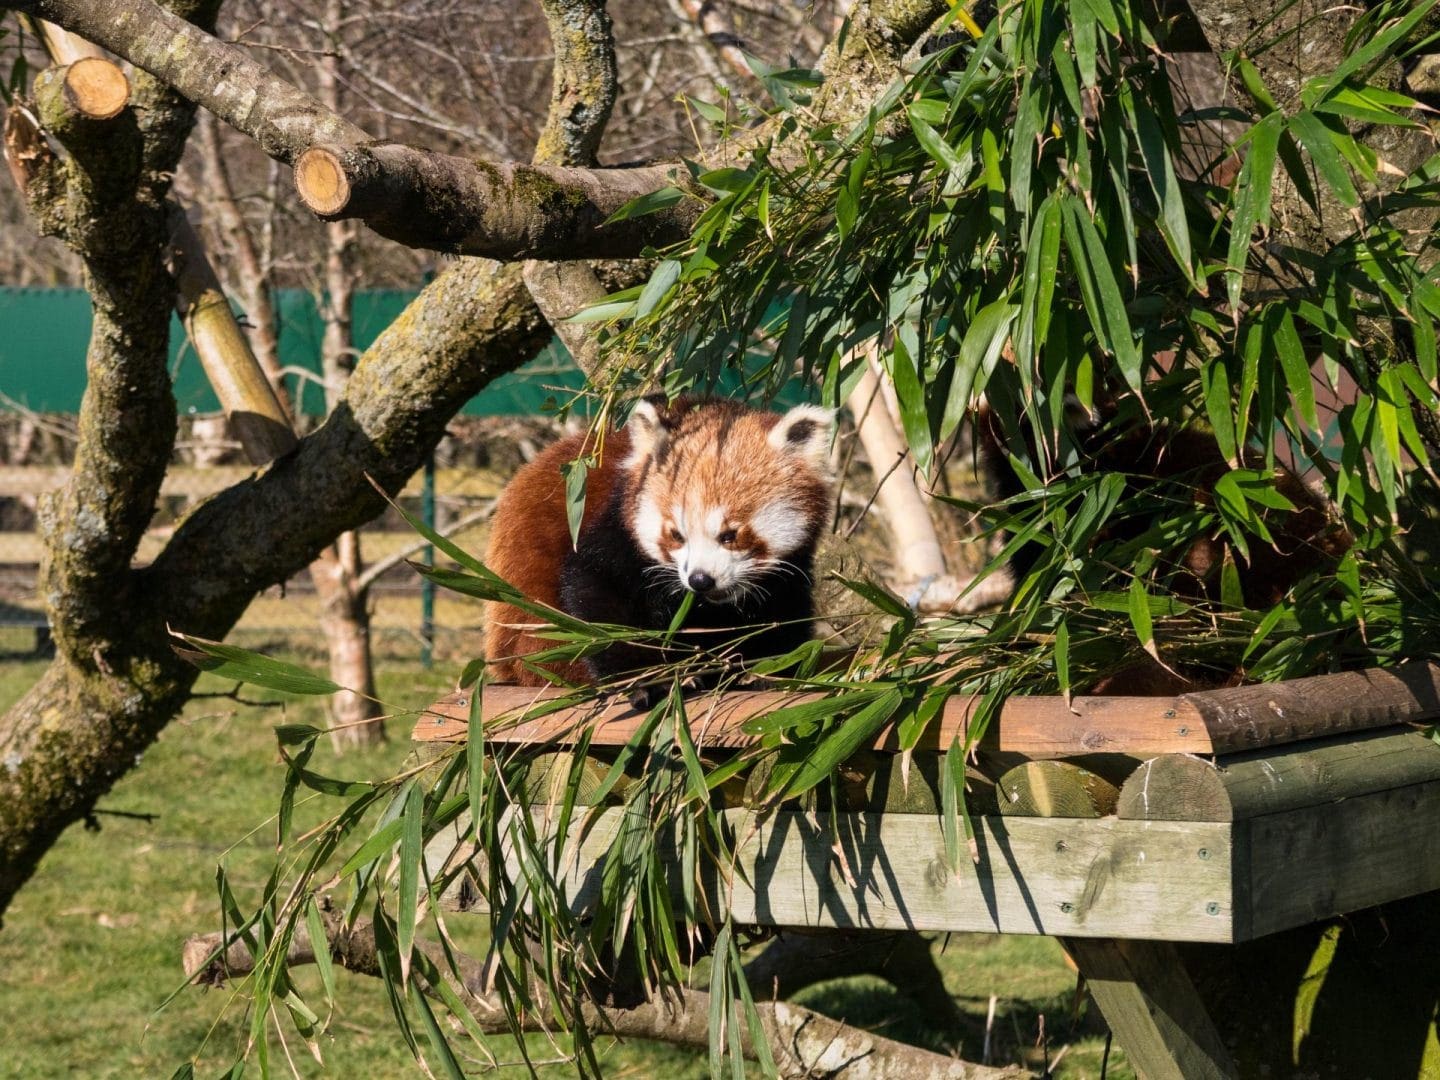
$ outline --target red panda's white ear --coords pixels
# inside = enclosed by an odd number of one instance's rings
[[[636,403],[625,425],[625,430],[630,436],[630,463],[637,462],[658,452],[667,440],[669,431],[655,402],[649,399],[644,399]]]
[[[769,443],[777,452],[798,457],[820,472],[828,472],[830,451],[835,432],[836,416],[834,410],[812,405],[799,405],[781,416],[769,433]]]

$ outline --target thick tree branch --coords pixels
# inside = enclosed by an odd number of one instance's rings
[[[823,1076],[844,1080],[864,1080],[903,1076],[915,1080],[1020,1080],[1033,1074],[1019,1067],[992,1067],[971,1063],[891,1040],[847,1025],[800,1006],[782,1002],[759,1002],[756,1006],[780,1076],[797,1078]],[[582,1019],[593,1030],[693,1047],[709,1046],[709,994],[689,988],[629,1008],[609,1007],[586,1003],[581,1008]],[[253,960],[242,942],[234,942],[215,960],[205,963],[224,941],[219,933],[193,936],[184,944],[183,961],[187,975],[201,984],[220,985],[228,978],[253,971]],[[366,919],[347,930],[337,912],[322,913],[332,961],[356,973],[380,977],[381,971],[373,928]],[[498,995],[485,992],[486,979],[481,962],[460,953],[454,953],[470,1009],[483,1031],[498,1033],[511,1031]],[[524,1030],[549,1030],[547,1019],[554,1014],[540,986],[530,988],[535,1007],[523,1017]],[[314,963],[315,951],[304,927],[299,927],[286,957],[291,964]],[[447,958],[437,946],[422,946],[440,970],[447,970]],[[748,1029],[742,1039],[747,1057],[754,1057]]]
[[[163,649],[163,626],[146,625],[145,600],[129,565],[153,510],[173,446],[177,416],[167,368],[169,319],[175,289],[162,260],[168,241],[164,199],[193,116],[193,106],[145,75],[136,75],[130,106],[104,122],[79,115],[64,88],[67,72],[58,68],[42,75],[38,92],[40,120],[70,155],[30,180],[28,200],[82,258],[94,314],[75,462],[67,485],[41,501],[37,514],[47,550],[39,578],[59,652],[55,662],[0,724],[0,911],[64,827],[88,811],[160,729],[145,722],[178,709],[195,674],[174,672],[179,661],[135,649],[135,640]],[[182,1],[177,5],[198,17],[213,17],[213,6]]]
[[[124,602],[114,583],[126,580],[131,558],[148,523],[169,458],[176,423],[174,403],[166,367],[171,285],[160,257],[165,234],[163,211],[148,197],[142,197],[143,139],[133,107],[103,121],[78,112],[66,90],[70,68],[51,68],[36,78],[36,100],[41,124],[70,154],[62,165],[63,182],[51,192],[66,241],[84,260],[86,282],[93,299],[92,335],[87,356],[87,384],[79,417],[80,439],[71,478],[63,489],[41,500],[38,517],[48,554],[41,568],[41,594],[47,597],[55,637],[63,653],[91,665],[90,653],[115,630]]]
[[[704,204],[697,199],[683,200],[666,211],[603,226],[607,218],[628,202],[665,186],[688,186],[688,175],[681,166],[670,164],[623,169],[583,168],[484,162],[392,144],[311,146],[295,161],[297,190],[306,206],[323,218],[359,218],[380,234],[408,246],[502,259],[631,257],[649,246],[662,246],[684,239]]]
[[[541,0],[555,53],[551,99],[545,125],[532,156],[536,165],[592,165],[614,103],[617,83],[617,67],[613,36],[603,0]],[[529,261],[524,264],[523,274],[528,290],[580,368],[596,382],[599,374],[599,340],[594,328],[570,323],[568,319],[583,308],[604,298],[606,291],[589,265],[580,261]]]
[[[185,520],[144,577],[155,584],[154,604],[179,629],[208,636],[225,633],[257,590],[285,579],[306,565],[340,532],[361,525],[384,507],[369,478],[391,493],[400,489],[443,435],[450,417],[488,382],[537,354],[551,333],[526,292],[518,268],[466,260],[431,283],[359,359],[341,400],[323,426],[263,473],[214,497]]]
[[[546,122],[533,153],[535,164],[594,165],[597,154],[617,94],[618,76],[612,27],[603,0],[539,0],[549,29],[554,55],[551,98]]]

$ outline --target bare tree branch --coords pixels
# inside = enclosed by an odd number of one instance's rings
[[[1019,1080],[1034,1075],[1019,1066],[994,1067],[975,1064],[895,1041],[850,1026],[803,1007],[783,1002],[758,1002],[756,1007],[780,1076],[790,1078],[825,1076],[843,1080],[868,1080],[903,1076],[910,1080]],[[584,1023],[593,1030],[693,1047],[709,1046],[709,993],[687,988],[628,1008],[583,1003],[579,1010]],[[221,933],[193,936],[184,944],[183,960],[187,976],[204,985],[222,985],[226,979],[253,971],[253,960],[242,942],[232,942],[214,961],[209,959],[225,943]],[[331,958],[349,971],[374,976],[382,975],[373,928],[367,919],[347,930],[339,913],[322,912]],[[470,1010],[483,1031],[505,1033],[511,1030],[498,995],[485,990],[487,979],[480,961],[452,949]],[[563,1012],[551,1008],[541,986],[530,988],[535,1007],[523,1017],[524,1030],[553,1030],[548,1019]],[[305,927],[298,927],[286,958],[292,964],[314,963],[315,952]],[[449,966],[445,953],[435,945],[420,946],[442,972]],[[741,1034],[745,1055],[754,1058],[748,1028]]]

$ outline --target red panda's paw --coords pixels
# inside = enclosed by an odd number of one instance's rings
[[[648,712],[666,696],[667,690],[663,685],[657,684],[638,686],[628,694],[628,700],[633,709],[639,712]]]

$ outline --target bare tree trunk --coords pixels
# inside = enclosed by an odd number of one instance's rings
[[[363,569],[360,535],[354,530],[341,534],[311,567],[311,575],[320,605],[319,619],[328,647],[330,678],[345,689],[330,699],[331,739],[337,750],[385,741],[386,735],[381,708],[376,700],[367,587],[360,582]],[[353,280],[352,263],[357,227],[352,221],[336,221],[325,224],[326,252],[322,294],[318,305],[325,325],[320,353],[328,414],[334,408],[354,363],[352,324]],[[338,53],[332,48],[319,63],[318,99],[331,113],[342,114]],[[337,35],[344,15],[344,0],[327,0],[323,16],[326,35]]]

